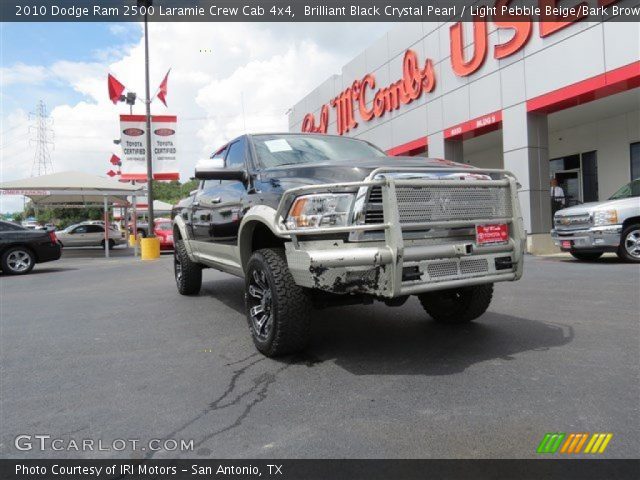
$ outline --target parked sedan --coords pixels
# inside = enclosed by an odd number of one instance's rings
[[[49,231],[28,229],[16,224],[0,220],[0,267],[5,274],[18,275],[29,273],[33,268],[35,264],[59,259],[61,255],[61,248],[53,231]]]
[[[165,218],[155,220],[155,224],[154,233],[156,237],[160,240],[160,246],[161,250],[174,250],[174,242],[172,225],[172,221],[169,219],[163,219]]]
[[[105,233],[104,226],[99,224],[83,224],[73,225],[64,230],[56,233],[60,244],[60,245],[66,247],[93,246],[100,246],[105,249]],[[108,236],[109,236],[108,246],[110,249],[117,245],[123,244],[125,241],[123,232],[110,228]]]

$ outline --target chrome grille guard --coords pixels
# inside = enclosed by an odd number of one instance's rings
[[[296,242],[298,236],[338,233],[355,234],[368,231],[384,231],[387,245],[402,243],[402,230],[412,230],[428,228],[454,228],[486,223],[513,223],[513,219],[520,216],[517,195],[517,182],[515,176],[509,171],[498,169],[443,168],[429,167],[382,167],[372,171],[364,181],[315,185],[293,188],[284,192],[277,209],[275,216],[277,232],[281,236],[290,237]],[[451,220],[445,219],[402,223],[398,206],[397,187],[412,187],[416,188],[433,187],[442,188],[446,186],[462,188],[500,188],[509,190],[511,207],[509,216]],[[337,227],[326,227],[290,230],[285,227],[285,218],[294,199],[301,195],[317,193],[343,193],[346,192],[357,192],[350,218],[350,225]],[[373,224],[358,223],[358,216],[364,211],[368,189],[374,186],[381,186],[384,222]],[[458,173],[473,174],[497,174],[504,178],[496,180],[466,180],[406,178],[407,174],[421,174],[430,172],[452,174]],[[394,178],[394,174],[401,174],[402,178]]]

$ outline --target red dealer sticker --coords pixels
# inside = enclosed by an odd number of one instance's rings
[[[476,242],[478,245],[491,244],[507,243],[509,238],[508,224],[493,224],[491,225],[476,225]]]

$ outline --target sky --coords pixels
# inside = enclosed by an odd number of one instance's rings
[[[231,23],[150,23],[151,89],[155,90],[170,67],[168,108],[156,100],[152,105],[152,114],[174,114],[178,116],[178,143],[181,180],[185,182],[192,174],[195,163],[232,138],[245,132],[286,131],[288,127],[286,112],[301,98],[390,29],[390,24],[353,23],[285,24]],[[129,111],[124,104],[113,105],[108,98],[106,77],[110,72],[130,90],[144,97],[143,27],[138,23],[0,23],[0,182],[30,177],[35,150],[29,127],[33,123],[30,117],[40,99],[44,101],[51,117],[55,141],[50,153],[55,172],[77,170],[103,176],[110,168],[109,159],[112,153],[122,156],[112,139],[119,138],[118,115]],[[0,212],[21,211],[22,197],[0,196]],[[134,106],[134,113],[144,113],[143,103]]]

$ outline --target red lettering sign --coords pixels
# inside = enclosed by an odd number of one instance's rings
[[[524,15],[498,15],[494,20],[494,24],[500,29],[513,29],[514,33],[511,39],[504,43],[496,45],[494,51],[494,59],[501,59],[511,55],[522,49],[529,39],[532,29],[531,17]],[[499,11],[510,4],[512,0],[497,0],[495,5]]]
[[[450,59],[453,70],[459,76],[467,76],[477,71],[484,62],[486,58],[487,50],[487,25],[485,20],[475,20],[473,23],[474,42],[473,40],[473,53],[470,59],[465,60],[465,44],[463,36],[463,22],[458,22],[450,27],[450,51],[451,55]]]
[[[329,105],[335,109],[337,116],[337,131],[341,135],[357,127],[356,112],[362,121],[368,122],[415,100],[424,94],[433,91],[436,80],[432,59],[427,59],[422,69],[418,64],[417,55],[411,50],[406,50],[403,62],[403,75],[401,79],[376,91],[376,80],[374,74],[367,74],[361,80],[356,80],[336,97],[322,107],[318,126],[312,113],[305,115],[302,124],[302,131],[327,133],[329,121]],[[450,28],[450,61],[454,73],[459,76],[468,76],[476,72],[486,60],[489,48],[488,41],[488,29],[486,18],[473,21],[473,42],[466,49],[462,22],[455,23]],[[492,20],[499,30],[512,30],[513,34],[508,40],[494,46],[493,55],[495,59],[501,59],[511,56],[524,48],[531,36],[533,24],[532,18],[527,15],[514,15],[502,12],[502,8],[510,5],[513,0],[495,0],[495,6],[498,12]],[[554,12],[561,0],[538,0],[538,5],[541,11],[539,26],[539,37],[546,37],[585,17],[579,8],[587,4],[583,1],[575,4],[574,8],[577,13],[568,19],[549,12]],[[464,125],[452,128],[444,135],[451,137],[466,135],[469,127]],[[620,0],[598,0],[599,6],[608,6]],[[490,127],[490,125],[475,126],[470,130]],[[499,123],[499,119],[489,123]]]
[[[541,10],[540,33],[540,37],[546,37],[560,30],[585,17],[585,15],[580,9],[583,7],[589,5],[585,2],[581,2],[571,7],[563,5],[566,8],[575,8],[576,12],[575,15],[569,15],[570,20],[566,21],[567,20],[560,21],[559,18],[566,18],[554,13],[550,13],[548,12],[558,8],[559,0],[539,0],[539,5]]]
[[[444,135],[445,139],[456,139],[461,138],[465,140],[476,136],[481,135],[500,128],[502,121],[502,111],[497,111],[492,113],[476,118],[452,127],[445,130]]]
[[[310,113],[305,116],[302,123],[302,132],[319,133],[327,133],[328,124],[329,118],[329,109],[327,105],[323,105],[321,109],[320,116],[320,122],[318,126],[315,125],[315,120],[314,115]]]
[[[422,95],[433,91],[436,83],[435,72],[431,59],[427,59],[424,66],[420,66],[416,53],[411,50],[406,50],[403,61],[403,75],[401,79],[376,91],[371,101],[371,93],[376,86],[374,74],[367,74],[361,80],[357,80],[350,86],[329,102],[337,114],[337,131],[341,135],[357,127],[356,115],[356,108],[361,119],[366,122],[374,118],[378,118],[391,111],[399,109],[403,105],[408,104],[417,99]],[[316,126],[313,114],[308,114],[303,118],[302,127],[302,132],[314,132],[321,131],[326,133],[329,112],[328,106],[324,105],[321,111],[320,125]]]

